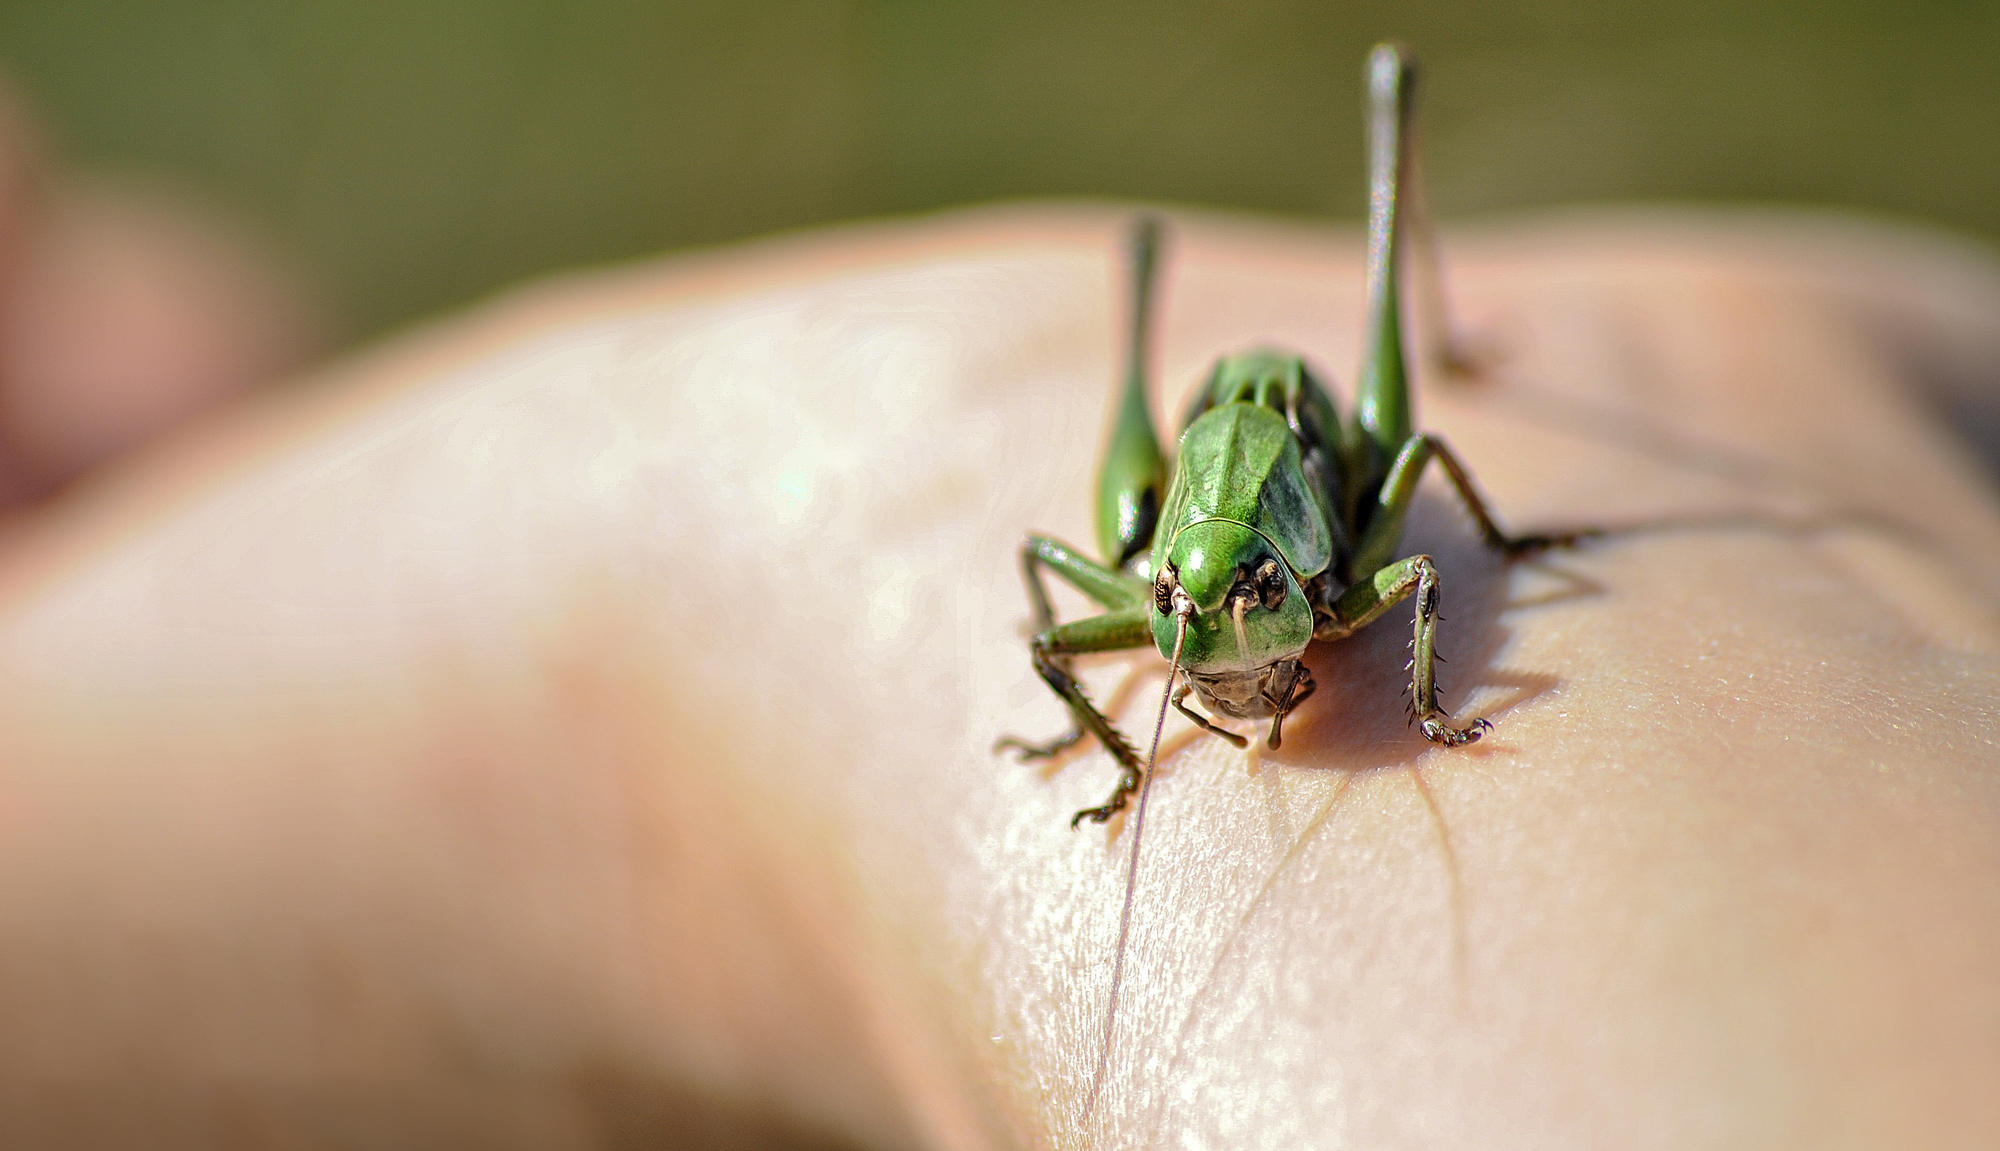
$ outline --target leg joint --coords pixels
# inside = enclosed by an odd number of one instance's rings
[[[1441,597],[1441,585],[1434,566],[1428,556],[1419,556],[1414,566],[1417,581],[1417,611],[1425,622],[1436,619]]]

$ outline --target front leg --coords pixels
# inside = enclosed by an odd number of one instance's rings
[[[1057,627],[1042,573],[1050,571],[1106,608],[1119,610],[1146,603],[1151,585],[1130,573],[1096,563],[1059,540],[1033,534],[1025,540],[1020,551],[1021,572],[1039,634],[1049,634]],[[1052,757],[1079,742],[1087,731],[1083,722],[1073,722],[1069,729],[1047,741],[1033,742],[1006,735],[995,741],[994,750],[1011,749],[1019,751],[1022,761]],[[1060,661],[1064,673],[1068,674],[1068,660]],[[1139,646],[1131,643],[1113,646]]]
[[[1135,749],[1110,720],[1094,706],[1070,670],[1068,657],[1080,653],[1136,648],[1151,645],[1152,638],[1146,606],[1135,606],[1053,627],[1036,636],[1030,647],[1034,666],[1047,684],[1066,703],[1079,730],[1088,730],[1119,761],[1122,778],[1104,805],[1078,812],[1071,822],[1073,827],[1086,818],[1102,824],[1123,807],[1141,782],[1144,766]],[[1022,748],[1030,756],[1038,749],[1015,740],[1003,740],[1002,745]]]
[[[1416,601],[1411,649],[1412,709],[1426,740],[1454,747],[1475,742],[1492,725],[1480,718],[1462,727],[1453,725],[1438,702],[1435,672],[1435,630],[1440,594],[1436,570],[1429,555],[1417,555],[1383,568],[1349,586],[1331,606],[1330,616],[1316,632],[1316,638],[1335,639],[1356,632],[1414,593]]]

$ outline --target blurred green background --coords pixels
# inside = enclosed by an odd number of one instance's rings
[[[1371,42],[1394,34],[1423,55],[1434,202],[1446,217],[1581,200],[1664,198],[1847,205],[1933,221],[2000,239],[2000,3],[1723,2],[1604,5],[1565,0],[1487,6],[1451,0],[1382,5],[1233,0],[1227,3],[912,3],[890,0],[640,3],[629,0],[192,0],[188,2],[0,0],[0,59],[76,166],[151,172],[238,213],[302,265],[354,338],[543,270],[842,219],[1019,195],[1127,196],[1354,218],[1362,211],[1360,65]]]

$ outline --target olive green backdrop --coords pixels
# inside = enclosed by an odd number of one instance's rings
[[[1583,200],[1660,198],[1837,204],[1925,219],[2000,238],[2000,4],[1797,2],[1410,4],[1004,2],[954,5],[877,0],[646,4],[623,0],[193,0],[177,4],[0,0],[0,57],[77,164],[158,172],[241,213],[300,261],[357,337],[547,268],[712,242],[819,222],[1020,195],[1126,196],[1355,217],[1361,209],[1360,63],[1373,40],[1394,34],[1414,45],[1429,65],[1426,101],[1436,206],[1448,216]]]

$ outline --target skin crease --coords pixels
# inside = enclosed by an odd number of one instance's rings
[[[1841,221],[1661,214],[1557,218],[1450,241],[1453,300],[1485,371],[1468,382],[1423,373],[1417,420],[1459,450],[1510,530],[1606,525],[1605,540],[1507,568],[1485,553],[1444,484],[1428,481],[1404,548],[1438,560],[1445,705],[1496,727],[1473,748],[1432,749],[1401,714],[1407,611],[1308,658],[1319,693],[1288,721],[1282,751],[1238,752],[1170,717],[1149,813],[1123,997],[1103,1093],[1088,1116],[1130,826],[1067,827],[1116,777],[1093,744],[1048,768],[989,754],[998,734],[1050,735],[1063,711],[1029,668],[1015,549],[1029,529],[1083,543],[1114,373],[1121,210],[1017,207],[821,233],[552,282],[414,333],[150,450],[15,525],[0,554],[0,1083],[0,1141],[95,1146],[604,1146],[1135,1147],[1975,1147],[2000,1128],[2000,508],[1979,464],[1931,412],[1989,412],[2000,363],[2000,272],[1941,242]],[[1164,267],[1155,411],[1173,411],[1216,354],[1265,341],[1303,350],[1345,396],[1359,353],[1363,253],[1351,231],[1177,216]],[[1083,675],[1128,733],[1150,734],[1164,662],[1145,652],[1091,661]]]

